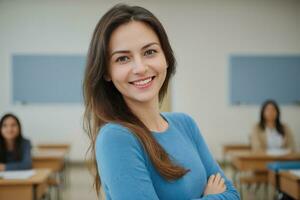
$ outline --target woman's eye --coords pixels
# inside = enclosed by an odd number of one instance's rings
[[[118,57],[116,60],[116,62],[121,62],[122,63],[127,61],[130,59],[126,56],[120,56],[122,57]]]
[[[152,49],[148,50],[145,52],[145,54],[146,56],[155,54],[157,51]]]

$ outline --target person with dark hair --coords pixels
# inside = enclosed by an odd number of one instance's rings
[[[181,113],[160,113],[159,107],[167,90],[170,78],[175,72],[176,61],[166,33],[160,21],[149,11],[141,7],[118,4],[105,13],[98,23],[94,31],[88,52],[83,89],[85,106],[84,127],[91,140],[90,148],[94,161],[95,183],[97,195],[99,193],[101,184],[107,200],[151,200],[200,199],[207,200],[214,199],[223,200],[227,199],[234,200],[239,199],[239,195],[231,182],[225,176],[218,164],[213,158],[196,123],[189,115]]]
[[[282,123],[280,117],[280,110],[278,104],[273,100],[268,100],[263,103],[260,114],[260,119],[259,123],[255,125],[252,131],[251,136],[251,146],[254,151],[280,150],[295,151],[295,145],[292,133],[290,129],[287,125]]]
[[[8,170],[19,170],[30,169],[32,166],[31,149],[31,145],[29,140],[23,138],[21,124],[19,120],[15,115],[11,114],[5,114],[0,121],[0,171]]]

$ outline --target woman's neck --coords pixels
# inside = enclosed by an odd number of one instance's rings
[[[266,121],[266,126],[269,128],[275,128],[275,122],[273,121]]]
[[[145,125],[149,130],[157,132],[161,132],[167,129],[168,125],[168,124],[163,118],[160,114],[159,107],[159,103],[158,98],[156,99],[151,100],[153,101],[139,103],[135,102],[126,101],[127,104],[132,111]]]
[[[14,148],[14,140],[7,140],[5,141],[6,143],[7,150],[12,151]]]

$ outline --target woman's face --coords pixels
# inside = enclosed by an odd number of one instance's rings
[[[264,114],[264,119],[269,122],[275,122],[277,116],[277,112],[273,104],[269,104],[265,107]]]
[[[9,117],[5,119],[1,128],[1,132],[3,137],[4,137],[5,140],[12,140],[16,138],[18,136],[19,132],[19,127],[16,120],[14,118],[10,117]]]
[[[159,39],[153,30],[143,22],[133,21],[119,26],[112,34],[109,43],[109,74],[107,74],[105,79],[112,82],[118,90],[123,96],[126,102],[147,102],[157,98],[161,87],[163,85],[167,71],[167,65],[164,53],[160,45]]]

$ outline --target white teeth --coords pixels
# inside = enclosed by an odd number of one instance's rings
[[[140,81],[134,82],[132,82],[136,85],[144,85],[148,83],[152,80],[152,78],[148,78],[148,79]]]

